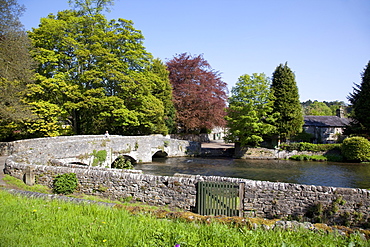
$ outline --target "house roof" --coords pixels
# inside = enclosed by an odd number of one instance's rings
[[[346,118],[342,118],[335,116],[315,116],[307,115],[309,116],[304,116],[304,126],[324,127],[344,127],[350,123],[351,121],[350,119]]]

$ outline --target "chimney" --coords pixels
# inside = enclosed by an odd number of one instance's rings
[[[339,109],[336,110],[336,116],[340,118],[344,118],[344,111],[342,107],[340,105]]]

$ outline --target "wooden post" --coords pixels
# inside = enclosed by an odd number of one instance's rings
[[[240,182],[239,185],[239,217],[243,217],[244,215],[244,202],[245,188],[245,184],[244,182]]]
[[[27,166],[25,176],[25,183],[30,186],[34,185],[35,183],[35,176],[34,171],[35,167],[33,166]]]

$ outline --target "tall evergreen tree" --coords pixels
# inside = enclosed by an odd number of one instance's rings
[[[285,63],[285,65],[281,64],[277,67],[273,74],[273,76],[271,88],[275,99],[273,107],[273,113],[280,113],[276,122],[277,129],[277,133],[280,137],[280,140],[285,141],[294,135],[301,132],[304,121],[301,107],[299,99],[298,87],[297,87],[294,74],[291,70]]]
[[[353,109],[352,116],[351,116],[355,121],[352,127],[352,132],[359,134],[370,134],[370,75],[370,60],[362,73],[362,80],[361,84],[356,84],[353,88],[353,93],[350,93],[348,99],[352,105]]]

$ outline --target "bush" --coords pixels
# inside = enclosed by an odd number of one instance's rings
[[[65,194],[63,195],[71,194],[75,191],[78,185],[78,181],[75,173],[65,173],[67,174],[57,175],[55,178],[53,184],[53,192],[57,194]]]
[[[341,144],[316,144],[304,142],[299,142],[301,143],[283,143],[278,147],[282,150],[291,151],[295,150],[300,151],[322,152],[324,152],[332,150],[340,150]]]
[[[327,161],[327,158],[325,156],[317,155],[309,155],[304,154],[300,155],[294,155],[289,158],[289,159],[299,161]]]
[[[112,164],[112,168],[121,169],[133,169],[134,167],[131,161],[122,156],[119,156]]]
[[[370,161],[370,143],[366,138],[356,136],[358,137],[351,137],[344,140],[342,144],[342,149],[341,147],[342,154],[346,160],[350,161],[361,162],[366,161]]]

